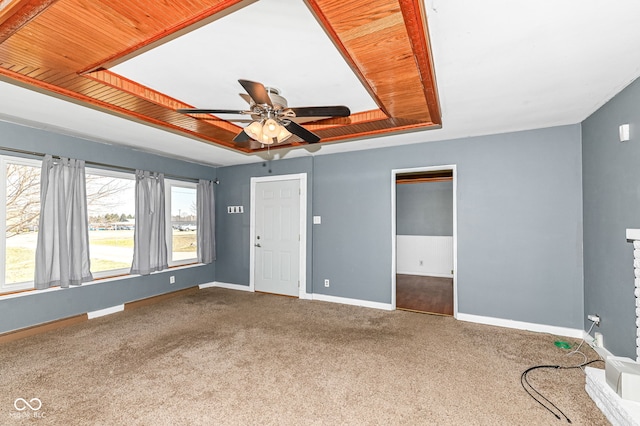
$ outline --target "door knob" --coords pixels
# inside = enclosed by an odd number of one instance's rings
[[[255,247],[261,247],[261,246],[258,242],[257,244],[256,242]]]

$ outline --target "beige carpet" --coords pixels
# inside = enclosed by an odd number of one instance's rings
[[[534,364],[578,364],[584,359],[554,346],[555,336],[504,329],[462,322],[452,318],[397,311],[393,312],[213,288],[149,306],[138,308],[0,346],[0,424],[77,425],[174,425],[279,424],[356,425],[360,424],[491,425],[568,425],[552,416],[529,397],[520,386],[520,374]],[[609,424],[585,392],[582,370],[535,371],[529,376],[532,383],[563,410],[575,425],[602,425]],[[33,411],[18,400],[19,411],[13,406],[17,398],[41,400],[41,410]],[[588,348],[590,359],[597,356]]]

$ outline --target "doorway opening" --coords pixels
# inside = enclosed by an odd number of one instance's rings
[[[250,248],[250,291],[278,294],[302,298],[306,298],[306,278],[307,198],[306,194],[307,182],[307,173],[251,178]]]
[[[392,308],[448,316],[457,316],[457,284],[456,280],[457,258],[456,165],[450,165],[430,167],[392,170]]]

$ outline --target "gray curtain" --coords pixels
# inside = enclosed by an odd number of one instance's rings
[[[197,218],[198,222],[197,231],[197,248],[198,262],[203,263],[211,263],[216,259],[215,246],[215,209],[214,182],[207,180],[199,180],[197,187]]]
[[[136,170],[135,205],[134,255],[131,274],[147,275],[153,272],[168,268],[167,257],[165,214],[165,190],[163,174]]]
[[[39,229],[36,252],[35,277],[34,281],[36,290],[58,285],[65,288],[71,285],[79,285],[83,282],[91,281],[88,229],[85,174],[84,161],[64,158],[54,161],[50,155],[46,155],[42,161]]]

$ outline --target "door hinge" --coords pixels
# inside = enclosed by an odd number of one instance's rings
[[[298,279],[298,289],[300,286],[300,282]]]
[[[299,233],[298,240],[299,241],[301,241],[301,236]]]

